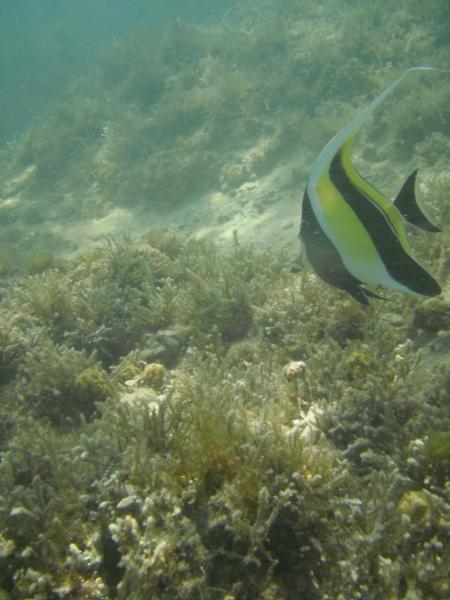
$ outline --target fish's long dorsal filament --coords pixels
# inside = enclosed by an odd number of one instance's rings
[[[363,124],[383,101],[392,93],[408,74],[415,71],[428,70],[446,72],[450,73],[450,69],[446,69],[429,65],[419,65],[408,69],[376,97],[347,124],[327,143],[319,154],[311,170],[308,182],[308,187],[318,181],[325,169],[327,170],[334,156],[345,142],[352,136],[356,135]]]

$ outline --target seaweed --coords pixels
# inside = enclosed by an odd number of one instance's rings
[[[246,182],[270,175],[279,162],[292,170],[292,186],[281,189],[280,196],[300,185],[313,154],[352,112],[405,65],[448,56],[447,2],[431,2],[439,18],[424,22],[427,6],[414,0],[387,8],[381,0],[363,8],[333,0],[323,3],[269,0],[239,6],[220,22],[199,26],[176,21],[163,35],[145,27],[112,48],[34,129],[1,155],[2,256],[0,310],[0,597],[213,599],[442,598],[449,597],[448,484],[449,319],[447,297],[449,275],[447,177],[425,168],[418,189],[444,232],[431,241],[417,234],[414,245],[442,282],[444,298],[422,301],[391,292],[365,311],[305,270],[291,272],[287,249],[245,244],[236,233],[230,247],[154,228],[141,238],[111,237],[63,260],[43,224],[29,235],[29,228],[48,218],[61,222],[101,215],[116,206],[138,207],[144,216],[184,205],[193,210],[202,193],[225,193],[247,211]],[[429,90],[412,83],[398,105],[381,114],[382,132],[356,157],[376,176],[393,180],[412,155],[420,165],[446,161],[446,89],[439,84],[431,103]],[[393,149],[397,133],[411,143],[388,170],[381,154]],[[411,121],[430,100],[429,116]]]
[[[81,415],[89,417],[96,412],[96,403],[103,401],[114,392],[106,374],[100,367],[92,353],[89,357],[85,352],[76,351],[65,346],[58,346],[41,337],[38,345],[27,350],[22,359],[22,363],[18,372],[18,381],[11,392],[27,407],[28,411],[43,419],[61,425],[69,423]]]
[[[389,314],[379,304],[362,313],[306,272],[290,273],[285,254],[244,245],[236,237],[229,253],[220,252],[210,241],[184,239],[178,234],[153,231],[139,240],[109,238],[99,247],[66,261],[63,267],[36,275],[16,274],[14,289],[5,290],[2,304],[4,380],[0,390],[6,421],[1,444],[2,466],[0,514],[2,587],[17,595],[81,594],[85,597],[128,597],[195,598],[231,595],[244,598],[305,596],[323,599],[331,594],[370,595],[370,590],[398,596],[406,589],[445,597],[443,538],[448,507],[444,491],[447,461],[431,458],[446,410],[445,375],[437,362],[426,377],[428,361],[446,357],[440,326],[430,328],[428,339],[404,340],[419,304],[392,296]],[[302,361],[300,377],[285,376],[291,362]],[[93,344],[103,350],[100,363],[92,349]],[[98,324],[117,323],[114,333]]]

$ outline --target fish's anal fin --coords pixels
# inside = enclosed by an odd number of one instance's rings
[[[429,232],[440,232],[440,229],[431,223],[422,211],[417,203],[414,190],[417,172],[417,168],[407,178],[394,201],[394,205],[407,222],[419,228]]]

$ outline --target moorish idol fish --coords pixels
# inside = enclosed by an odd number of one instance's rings
[[[367,305],[370,297],[381,297],[366,288],[363,284],[378,284],[418,296],[435,296],[441,293],[441,287],[428,272],[414,259],[405,231],[403,220],[426,231],[435,232],[440,230],[430,223],[416,202],[414,188],[417,169],[408,177],[393,204],[359,174],[351,163],[350,154],[355,137],[361,126],[374,111],[411,71],[422,70],[447,70],[424,66],[410,68],[373,100],[329,141],[319,154],[310,173],[303,199],[300,235],[302,256],[324,281],[351,294],[360,303]]]

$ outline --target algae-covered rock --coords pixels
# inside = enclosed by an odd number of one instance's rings
[[[89,356],[84,352],[61,346],[55,345],[42,338],[40,346],[29,349],[19,370],[21,376],[11,390],[29,411],[39,418],[47,419],[56,424],[62,424],[82,416],[91,417],[96,410],[96,403],[105,401],[108,396],[113,395],[113,389],[106,373],[97,362],[93,355]]]
[[[143,385],[151,387],[155,389],[159,389],[163,386],[164,378],[166,374],[165,366],[159,363],[150,363],[144,367],[143,372],[139,376],[137,380],[137,385]]]
[[[428,522],[431,516],[431,508],[429,499],[425,493],[418,491],[412,491],[404,494],[399,504],[399,513],[406,515],[416,524],[421,522],[425,523]]]
[[[113,389],[105,371],[104,371],[96,365],[83,370],[75,379],[75,384],[78,394],[83,398],[83,402],[92,404],[106,400],[113,393]]]
[[[446,413],[443,371],[418,378],[426,347],[418,355],[414,342],[405,339],[405,326],[380,318],[381,306],[357,317],[358,337],[334,340],[335,330],[346,330],[351,315],[345,300],[328,303],[335,294],[304,273],[292,275],[285,267],[285,254],[238,245],[229,253],[221,253],[210,243],[192,241],[181,252],[174,246],[167,279],[147,268],[142,243],[126,240],[69,261],[64,271],[35,276],[31,298],[29,277],[18,278],[2,301],[3,323],[15,322],[3,335],[8,352],[3,359],[9,374],[0,391],[7,408],[19,399],[23,422],[12,410],[12,428],[2,443],[0,470],[0,527],[8,549],[0,560],[5,573],[13,573],[22,594],[71,593],[125,597],[190,598],[226,595],[250,600],[255,597],[295,597],[300,591],[309,598],[333,597],[337,588],[342,597],[371,597],[367,589],[401,598],[400,572],[408,572],[409,587],[436,595],[442,588],[445,557],[443,542],[447,523],[446,458],[430,461],[433,433],[442,432]],[[83,282],[83,294],[92,293],[91,280],[115,291],[123,303],[97,304],[94,312],[109,324],[102,329],[75,291]],[[67,317],[61,322],[35,294],[39,280],[55,290]],[[445,356],[446,347],[440,334],[429,345],[430,356]],[[102,363],[87,349],[92,342],[113,351]],[[403,311],[407,323],[414,307],[393,299],[393,312]],[[170,326],[155,328],[155,314],[164,314]],[[224,304],[245,307],[243,325],[238,310],[222,311]],[[411,539],[412,551],[399,551],[399,540]],[[28,299],[17,314],[17,295]],[[71,331],[62,335],[62,323],[71,323]],[[9,590],[9,574],[0,583]],[[18,340],[21,351],[9,354]],[[404,448],[417,448],[405,458]],[[113,335],[107,328],[117,322]]]
[[[364,349],[356,350],[349,353],[346,357],[344,364],[347,376],[349,380],[356,380],[366,376],[376,369],[376,363],[373,358],[373,357],[368,348]]]
[[[440,298],[426,299],[416,308],[411,326],[412,331],[422,330],[429,334],[433,334],[439,331],[448,331],[450,328],[450,303]]]
[[[243,2],[221,22],[196,25],[176,21],[161,37],[146,27],[114,47],[91,74],[77,83],[39,126],[0,155],[5,181],[1,183],[2,251],[9,260],[16,251],[31,256],[49,234],[42,219],[54,219],[61,235],[73,225],[76,238],[93,218],[125,205],[119,216],[135,214],[141,228],[149,217],[153,230],[136,242],[129,236],[109,238],[92,249],[59,262],[44,252],[30,268],[0,267],[0,592],[15,598],[52,598],[192,600],[450,598],[448,537],[450,514],[448,475],[448,308],[443,300],[413,298],[394,291],[364,310],[304,269],[293,273],[288,267],[291,251],[277,250],[277,242],[296,238],[295,225],[274,230],[274,221],[297,222],[299,190],[320,147],[404,65],[428,63],[437,42],[439,59],[448,51],[448,3],[433,0],[433,22],[421,2],[412,1],[386,12],[385,2],[366,3],[363,11],[340,0]],[[440,219],[443,232],[416,246],[445,289],[448,276],[447,183],[431,184],[437,167],[427,159],[436,138],[444,166],[448,144],[428,131],[447,127],[448,84],[419,84],[412,73],[405,79],[398,105],[380,113],[355,156],[361,171],[376,174],[387,194],[411,151],[426,168],[417,190]],[[209,230],[197,208],[204,200],[218,230],[233,240],[230,247],[180,234]],[[266,225],[268,247],[241,242],[242,215],[257,229]],[[392,128],[414,146],[403,151]],[[158,230],[160,217],[175,231]],[[7,204],[5,189],[21,198]],[[232,235],[230,218],[239,225]],[[427,143],[415,143],[423,133]]]

